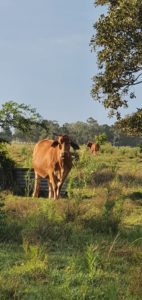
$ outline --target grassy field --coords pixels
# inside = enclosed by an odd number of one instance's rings
[[[93,299],[118,300],[138,300],[142,299],[142,170],[142,155],[138,148],[121,147],[115,148],[108,144],[102,147],[101,152],[96,156],[92,156],[85,147],[81,147],[79,154],[79,160],[74,162],[74,166],[68,178],[67,187],[68,197],[56,201],[43,198],[35,199],[13,195],[8,191],[1,191],[0,199],[1,203],[0,214],[0,300],[9,300],[13,299],[26,300],[38,299],[57,300],[63,299],[72,300],[89,300]],[[17,166],[30,166],[31,162],[32,144],[28,147],[24,145],[16,146],[8,146],[9,155],[17,162]]]

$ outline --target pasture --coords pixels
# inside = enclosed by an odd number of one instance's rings
[[[0,290],[0,299],[5,300],[17,299],[22,300],[33,300],[37,299],[58,300],[62,299],[69,300],[89,300],[93,299],[116,300],[138,300],[142,299],[142,154],[139,148],[121,147],[112,147],[109,143],[101,147],[101,151],[94,157],[83,145],[79,152],[79,159],[74,161],[74,165],[67,179],[67,191],[68,197],[56,200],[13,195],[12,191],[1,191],[0,196]],[[13,145],[7,145],[9,156],[15,161],[17,166],[24,167],[31,167],[31,157],[33,145]]]

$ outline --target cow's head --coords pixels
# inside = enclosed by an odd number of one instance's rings
[[[90,147],[94,144],[92,142],[88,142],[87,147],[92,148]]]
[[[79,149],[79,146],[77,144],[70,140],[70,138],[66,135],[59,135],[55,141],[54,140],[51,146],[54,147],[58,147],[58,148],[60,152],[60,157],[64,158],[68,158],[70,154],[70,146],[72,146],[75,150]]]

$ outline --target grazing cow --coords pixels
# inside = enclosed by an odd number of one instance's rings
[[[89,147],[91,152],[92,153],[96,155],[97,153],[100,149],[100,145],[97,143],[88,142],[87,147]]]
[[[79,146],[75,143],[71,141],[67,135],[59,135],[56,140],[51,140],[45,139],[38,142],[35,146],[33,153],[33,166],[35,174],[35,183],[34,188],[33,197],[38,197],[39,193],[39,191],[40,177],[47,178],[48,182],[49,190],[49,198],[55,197],[53,198],[58,200],[61,188],[61,187],[64,181],[72,167],[72,156],[70,150],[70,146],[72,146],[75,150],[79,149]]]

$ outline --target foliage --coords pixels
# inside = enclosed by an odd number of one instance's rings
[[[0,143],[0,167],[4,169],[9,169],[14,167],[15,165],[14,159],[13,161],[10,157],[9,159],[9,154],[5,143]]]
[[[79,144],[87,144],[89,140],[90,141],[95,141],[96,137],[101,135],[105,136],[106,135],[107,136],[107,140],[115,145],[115,141],[117,138],[117,144],[118,146],[127,145],[136,146],[136,145],[141,143],[141,138],[139,137],[134,137],[132,138],[123,133],[119,132],[113,124],[113,126],[109,126],[105,124],[103,125],[99,125],[96,120],[92,119],[94,118],[90,118],[85,122],[66,123],[61,126],[55,121],[47,121],[43,120],[41,127],[37,126],[32,126],[31,132],[30,136],[25,135],[25,134],[17,129],[16,128],[10,139],[10,141],[12,137],[13,142],[29,142],[29,141],[34,143],[41,139],[48,138],[46,137],[53,139],[55,138],[55,132],[59,134],[61,133],[65,133],[69,135],[72,139],[72,140],[77,142]]]
[[[8,144],[6,148],[10,159],[14,160],[16,168],[17,167],[21,167],[21,166],[25,168],[31,168],[32,166],[32,156],[34,144],[16,143],[11,143],[13,144]]]
[[[0,143],[0,168],[4,169],[3,170],[3,175],[1,175],[0,188],[6,187],[5,188],[11,187],[14,181],[13,180],[13,170],[15,166],[15,162],[11,157],[10,159],[9,153],[7,149],[7,147],[5,143]]]
[[[3,103],[2,105],[2,109],[0,111],[0,126],[2,129],[9,128],[16,128],[21,131],[27,134],[31,131],[33,125],[41,125],[41,118],[34,108],[32,108],[29,106],[22,103],[23,104],[19,104],[15,102],[11,101]]]
[[[75,195],[77,192],[81,197],[82,192],[81,192],[83,188],[87,189],[91,187],[92,189],[89,193],[89,195],[93,194],[95,193],[93,189],[96,185],[102,184],[106,182],[107,183],[112,180],[115,175],[113,171],[114,169],[114,165],[108,165],[108,163],[100,157],[100,161],[99,158],[99,153],[98,156],[98,160],[95,155],[92,155],[85,146],[82,146],[79,152],[79,158],[76,162],[75,160],[74,166],[71,171],[69,175],[68,182],[68,187],[67,187],[69,195]],[[105,144],[104,148],[102,145],[102,153],[106,152],[110,153],[116,150],[110,145]]]
[[[2,139],[8,142],[10,142],[12,139],[12,132],[9,126],[5,125],[4,127],[3,125],[3,128],[0,133],[0,143]]]
[[[117,122],[116,123],[115,125],[117,129],[124,133],[127,133],[128,135],[137,136],[135,135],[142,136],[142,109],[137,109],[137,112],[132,114],[133,115],[129,115],[122,119]]]
[[[106,141],[107,143],[107,137],[106,133],[101,133],[103,134],[100,134],[96,136],[95,137],[95,142],[101,145],[105,143]]]
[[[34,178],[31,178],[31,169],[28,169],[28,170],[25,176],[25,194],[26,196],[30,196],[32,193],[34,186]]]
[[[98,74],[94,76],[93,80],[92,95],[94,99],[102,103],[106,108],[110,109],[110,114],[116,113],[118,118],[120,115],[119,108],[128,106],[128,95],[131,99],[135,98],[135,91],[131,88],[142,82],[141,78],[142,62],[142,2],[139,0],[96,0],[95,2],[96,6],[101,5],[106,7],[106,14],[102,14],[94,26],[95,32],[95,36],[92,37],[91,42],[92,51],[97,51],[98,64],[99,70]]]

